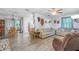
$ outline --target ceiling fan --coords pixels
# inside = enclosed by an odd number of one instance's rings
[[[57,15],[63,13],[63,9],[59,8],[51,8],[51,9],[47,11],[51,12],[53,15]]]

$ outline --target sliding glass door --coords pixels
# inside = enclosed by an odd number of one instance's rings
[[[72,29],[73,27],[73,21],[71,17],[63,17],[61,21],[61,27],[65,29]]]

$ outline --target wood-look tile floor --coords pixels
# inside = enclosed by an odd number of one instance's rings
[[[14,44],[13,51],[54,51],[54,47],[53,49],[52,44],[53,38],[54,36],[49,37],[44,39],[40,39],[36,38],[37,39],[31,39],[29,36],[20,34]]]

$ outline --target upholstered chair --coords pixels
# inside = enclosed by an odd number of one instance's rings
[[[70,33],[66,35],[62,40],[58,38],[54,38],[53,42],[52,42],[52,45],[54,49],[57,51],[79,51],[79,33]],[[63,41],[62,41],[63,40]]]
[[[54,38],[52,45],[54,49],[54,50],[59,51],[64,51],[64,48],[63,43],[60,39],[56,38]]]

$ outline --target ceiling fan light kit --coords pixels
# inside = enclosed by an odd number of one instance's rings
[[[53,12],[50,14],[54,15],[57,15],[57,12]]]
[[[57,15],[63,13],[62,9],[63,10],[64,9],[55,8],[53,8],[47,11],[50,11],[52,15]]]

